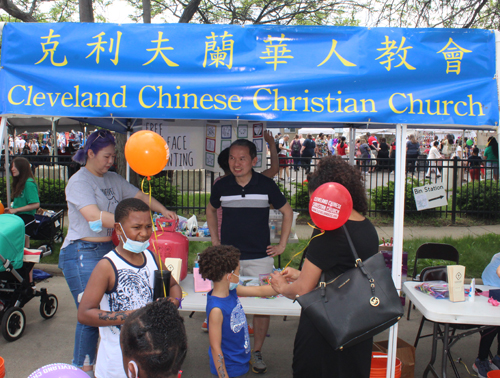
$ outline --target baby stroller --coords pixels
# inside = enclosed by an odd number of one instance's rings
[[[43,318],[49,319],[54,316],[58,308],[58,301],[56,295],[48,294],[46,289],[36,290],[29,279],[30,273],[35,263],[40,261],[41,257],[51,254],[51,249],[43,246],[38,249],[25,249],[25,226],[23,221],[19,216],[3,213],[0,217],[0,308],[1,330],[4,337],[7,341],[15,341],[22,336],[26,323],[25,313],[22,309],[33,297],[40,297],[40,313]]]
[[[63,237],[64,210],[60,210],[57,214],[53,211],[45,211],[44,214],[35,214],[35,219],[33,222],[26,224],[26,232],[32,240],[39,240],[45,242],[52,250],[55,243],[62,241]]]

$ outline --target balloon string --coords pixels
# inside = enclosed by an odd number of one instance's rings
[[[285,269],[287,268],[294,259],[297,256],[304,252],[304,251],[309,245],[311,241],[315,238],[324,234],[325,232],[326,231],[308,223],[308,225],[314,229],[317,229],[321,231],[320,233],[311,238],[303,249],[294,255],[286,265],[284,268]]]
[[[160,269],[160,274],[163,287],[164,295],[164,297],[167,297],[166,293],[166,289],[163,277],[163,265],[161,257],[157,248],[158,236],[151,211],[150,210],[150,215],[153,227],[153,231],[155,239],[155,242],[153,243],[154,253],[157,258],[158,262],[158,265]],[[151,210],[151,208],[152,200],[150,179],[149,179],[145,177],[144,177],[141,183],[141,190],[144,194],[148,194],[149,202],[149,206]],[[146,179],[148,179],[149,192],[146,193],[144,190],[144,183]]]

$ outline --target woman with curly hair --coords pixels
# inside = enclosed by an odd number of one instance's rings
[[[322,330],[302,312],[294,344],[293,371],[293,378],[311,377],[320,378],[368,378],[370,374],[372,338],[339,351],[333,349],[323,335]],[[330,281],[355,266],[355,260],[343,229],[339,228],[319,235],[324,230],[314,229],[301,272],[291,267],[272,274],[271,285],[279,293],[294,300],[298,295],[303,295],[315,289],[319,282],[322,272],[326,273],[326,281]],[[323,183],[336,182],[346,187],[353,199],[353,210],[345,225],[352,239],[359,257],[364,261],[378,252],[378,236],[375,228],[364,215],[368,208],[365,189],[360,171],[339,157],[333,156],[324,158],[320,161],[315,172],[308,176],[310,195]]]
[[[206,310],[208,322],[208,329],[210,345],[209,352],[211,374],[215,377],[240,377],[246,375],[249,369],[250,353],[250,341],[246,317],[238,296],[272,296],[277,294],[270,285],[250,287],[238,285],[240,266],[239,260],[240,254],[239,250],[232,246],[220,245],[207,248],[200,256],[199,261],[200,272],[203,278],[213,281],[213,290],[208,293]],[[261,351],[253,351],[255,361],[255,355]]]

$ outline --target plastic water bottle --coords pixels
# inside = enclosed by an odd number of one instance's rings
[[[273,239],[276,237],[276,225],[274,221],[271,221],[270,230],[270,238]]]

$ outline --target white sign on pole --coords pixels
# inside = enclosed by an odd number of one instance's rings
[[[201,156],[199,152],[202,148],[203,139],[198,136],[203,129],[204,125],[203,121],[190,121],[178,120],[174,122],[161,120],[151,120],[146,121],[143,125],[144,129],[153,131],[161,135],[165,140],[169,147],[169,154],[170,158],[164,170],[183,170],[198,169],[203,167]]]
[[[444,186],[441,182],[434,184],[418,187],[413,188],[414,196],[418,212],[419,211],[443,206],[447,206],[448,202]]]

